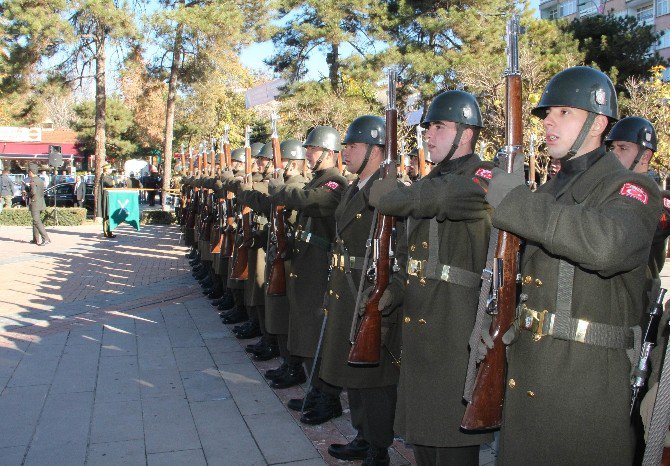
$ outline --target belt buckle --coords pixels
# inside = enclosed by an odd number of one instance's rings
[[[424,278],[423,273],[423,260],[410,259],[408,262],[408,274],[418,277],[420,279]]]
[[[529,331],[533,334],[533,341],[539,341],[544,335],[543,330],[544,322],[549,311],[545,310],[539,312],[529,308],[524,303],[522,306],[522,316],[523,320],[522,324],[523,328]]]

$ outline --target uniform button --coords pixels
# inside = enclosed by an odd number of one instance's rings
[[[532,277],[527,275],[523,279],[523,283],[524,285],[528,285],[532,283]]]
[[[296,276],[291,272],[289,275],[290,278],[294,278]]]
[[[411,318],[407,316],[407,317],[404,318],[404,323],[408,324],[409,323],[411,322]]]
[[[515,388],[516,384],[516,381],[512,378],[510,378],[508,384],[509,388]]]
[[[329,293],[332,297],[333,293],[333,290],[331,290],[333,289],[329,290]]]
[[[425,278],[421,278],[419,281],[419,283],[421,286],[425,286],[426,282]]]
[[[534,398],[535,397],[535,393],[532,391],[527,391],[527,396],[531,398]]]
[[[408,278],[406,281],[407,286],[408,284],[409,286],[410,281]]]
[[[361,213],[357,213],[356,215],[356,219],[360,219],[362,216],[362,214]]]
[[[424,325],[426,324],[426,321],[423,319],[419,319],[418,322],[419,324]]]
[[[336,293],[335,296],[336,299],[339,299],[339,294]]]
[[[429,248],[428,247],[428,243],[424,241],[423,243],[422,241],[422,247],[425,249]]]
[[[410,247],[410,251],[415,251],[416,247],[415,245],[411,245]]]
[[[538,287],[542,286],[543,283],[542,282],[540,279],[535,279],[535,285]]]

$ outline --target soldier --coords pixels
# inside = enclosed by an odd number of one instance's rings
[[[291,355],[288,349],[289,304],[288,296],[270,296],[267,292],[269,284],[266,279],[265,288],[265,320],[264,324],[268,334],[276,337],[279,353],[283,359],[283,363],[278,368],[269,370],[264,374],[271,382],[272,387],[278,389],[288,388],[305,382],[306,378],[302,365],[302,358]],[[305,160],[305,151],[301,142],[295,139],[288,139],[280,143],[280,148],[284,180],[285,184],[298,188],[304,187],[306,180],[303,176]],[[252,209],[262,212],[269,218],[273,207],[270,197],[262,191],[254,190],[244,192],[244,199]],[[287,240],[293,236],[297,213],[284,208],[283,214]],[[269,272],[276,255],[276,245],[272,241],[268,241],[266,260],[266,278],[269,278]],[[284,280],[288,281],[291,270],[290,256],[284,259],[285,276]],[[265,358],[264,353],[259,351],[254,355],[258,359]],[[271,152],[271,143],[268,148]]]
[[[114,238],[116,237],[109,228],[107,197],[105,191],[105,189],[114,187],[114,181],[111,175],[111,165],[107,164],[103,166],[103,172],[100,181],[99,189],[98,210],[102,216],[103,222],[103,235],[107,238]]]
[[[328,280],[329,262],[329,253],[335,232],[334,212],[347,185],[347,180],[338,172],[335,152],[340,150],[340,136],[334,128],[326,126],[318,126],[310,131],[303,145],[306,149],[306,158],[314,175],[313,179],[302,188],[283,183],[282,178],[270,180],[270,192],[273,204],[299,211],[292,255],[292,268],[287,285],[287,291],[290,305],[288,347],[291,354],[302,358],[308,370],[314,367],[314,359],[319,357],[316,351],[324,317],[324,296]],[[342,409],[339,397],[342,388],[329,385],[318,379],[318,367],[311,378],[312,386],[305,402],[305,410],[300,421],[309,424],[318,424],[341,415]],[[290,409],[301,410],[303,399],[292,399],[288,405]]]
[[[606,143],[625,168],[640,174],[648,174],[651,160],[657,149],[657,137],[653,125],[646,119],[639,117],[626,117],[615,124],[606,139]],[[662,190],[663,210],[654,236],[649,259],[649,270],[651,277],[658,279],[665,261],[666,251],[666,240],[670,232],[670,192]]]
[[[369,202],[383,214],[407,217],[408,268],[402,335],[403,348],[395,426],[395,431],[413,446],[418,465],[450,464],[477,465],[480,445],[492,437],[488,434],[470,434],[460,431],[459,426],[465,410],[462,395],[468,361],[468,342],[470,330],[474,324],[478,300],[481,271],[485,265],[490,229],[490,210],[485,201],[486,186],[491,175],[491,164],[482,161],[474,151],[482,123],[480,108],[473,95],[461,91],[446,91],[437,96],[429,107],[422,126],[427,128],[425,136],[432,161],[436,164],[430,173],[409,187],[398,188],[384,180],[373,184]]]
[[[635,441],[629,416],[631,361],[626,352],[640,354],[634,347],[631,326],[638,324],[644,305],[647,260],[661,205],[659,190],[650,178],[626,170],[603,144],[609,124],[617,119],[617,96],[611,81],[604,73],[588,67],[573,67],[556,74],[549,82],[533,114],[543,122],[547,147],[550,157],[561,160],[561,172],[533,193],[529,190],[523,178],[523,157],[519,157],[511,174],[496,169],[486,198],[494,208],[493,225],[524,238],[526,243],[521,264],[522,290],[518,319],[506,334],[508,364],[506,392],[498,460],[500,464],[632,464]]]
[[[29,209],[31,213],[33,229],[33,240],[30,242],[40,246],[44,246],[51,243],[49,236],[45,229],[40,216],[42,211],[46,209],[44,198],[44,183],[41,178],[37,176],[38,168],[36,164],[30,164],[28,169],[29,187]],[[39,240],[41,236],[42,241]]]
[[[349,186],[335,212],[336,238],[332,260],[333,268],[328,285],[329,302],[328,307],[329,317],[325,332],[320,377],[329,384],[347,388],[352,424],[359,434],[349,444],[331,444],[328,449],[329,455],[342,460],[366,459],[365,464],[389,464],[388,447],[392,444],[394,436],[393,426],[400,357],[400,311],[394,312],[400,303],[404,288],[406,251],[396,249],[397,265],[403,269],[395,274],[379,305],[383,315],[383,345],[380,365],[374,367],[352,366],[347,363],[350,350],[349,335],[356,307],[358,288],[365,261],[367,242],[371,233],[371,225],[377,214],[367,203],[372,181],[380,177],[380,165],[384,159],[385,129],[384,118],[367,115],[355,119],[349,126],[343,142],[345,146],[343,153],[345,163],[360,179]],[[401,222],[396,224],[397,239],[405,237]]]

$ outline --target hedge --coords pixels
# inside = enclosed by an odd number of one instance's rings
[[[155,224],[162,225],[168,225],[173,223],[176,221],[176,217],[173,212],[158,210],[146,210],[142,212],[141,211],[140,224],[151,225]]]
[[[50,207],[40,213],[42,220],[45,226],[56,226],[56,218],[54,210],[57,209],[58,213],[58,224],[61,226],[75,226],[82,225],[86,218],[86,208],[56,208]],[[28,208],[8,208],[0,212],[0,225],[11,226],[32,226],[32,221],[31,214]]]

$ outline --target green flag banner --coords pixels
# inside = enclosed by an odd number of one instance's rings
[[[106,190],[107,200],[107,211],[110,231],[112,231],[120,224],[124,222],[128,223],[138,231],[140,230],[140,215],[138,190],[113,189],[115,190]]]

